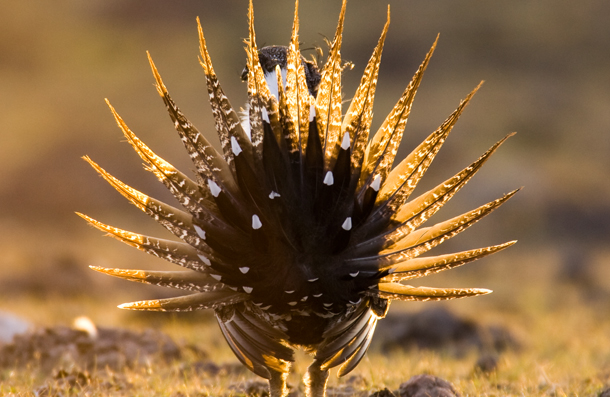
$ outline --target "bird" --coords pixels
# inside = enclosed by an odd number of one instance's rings
[[[125,137],[146,166],[175,197],[181,208],[157,200],[115,178],[87,156],[83,158],[117,191],[173,234],[176,239],[161,239],[117,228],[78,212],[88,223],[125,243],[184,268],[178,271],[151,271],[90,266],[93,270],[123,279],[186,291],[187,295],[121,304],[122,309],[164,311],[213,310],[224,338],[236,357],[253,373],[268,380],[270,397],[283,397],[288,394],[287,379],[297,349],[303,349],[314,357],[303,378],[308,397],[324,397],[330,369],[338,367],[337,376],[345,376],[359,364],[369,347],[378,321],[387,314],[391,301],[435,301],[482,295],[492,291],[478,288],[436,288],[410,285],[404,282],[457,267],[510,247],[517,241],[441,255],[425,255],[428,251],[471,226],[509,200],[519,189],[457,216],[426,227],[426,222],[470,180],[510,134],[497,142],[475,161],[450,178],[414,198],[410,197],[479,86],[469,93],[453,113],[402,160],[394,164],[413,101],[438,40],[433,45],[389,114],[375,132],[371,131],[374,100],[383,47],[390,20],[389,6],[386,22],[353,97],[344,111],[341,78],[347,63],[340,59],[346,4],[343,0],[335,34],[323,66],[302,57],[299,45],[299,24],[297,0],[289,45],[257,48],[252,0],[248,8],[249,31],[245,49],[247,61],[241,78],[247,83],[248,101],[242,114],[231,105],[214,70],[199,18],[197,22],[200,47],[200,58],[220,146],[218,150],[188,119],[171,97],[152,58],[148,56],[158,92],[195,168],[193,177],[183,173],[156,154],[134,134],[107,99],[108,106]]]

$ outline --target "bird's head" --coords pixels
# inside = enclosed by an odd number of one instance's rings
[[[276,73],[276,67],[279,66],[284,87],[286,83],[286,79],[288,55],[288,46],[265,46],[259,52],[259,61],[265,75],[265,79],[272,95],[277,98],[278,92]],[[320,82],[321,76],[315,61],[311,60],[307,60],[301,56],[301,62],[304,68],[305,75],[309,91],[312,96],[316,98],[318,87]],[[248,75],[248,68],[244,67],[241,76],[242,81],[247,81]]]

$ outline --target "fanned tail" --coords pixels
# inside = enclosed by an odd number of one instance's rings
[[[159,201],[115,178],[89,157],[84,158],[114,189],[173,234],[177,241],[155,238],[110,226],[79,213],[92,226],[125,243],[185,268],[180,271],[153,271],[91,267],[96,271],[122,279],[188,291],[193,294],[173,298],[125,303],[120,308],[136,310],[179,311],[213,308],[224,337],[237,358],[253,372],[278,384],[272,395],[286,394],[285,378],[294,359],[293,346],[302,346],[316,355],[310,371],[317,389],[322,391],[328,370],[339,365],[339,377],[352,371],[368,350],[378,320],[384,317],[392,300],[417,301],[452,299],[487,294],[490,290],[474,288],[435,288],[406,285],[401,282],[452,269],[511,247],[515,241],[448,254],[421,256],[471,226],[509,200],[518,190],[447,220],[425,225],[481,168],[512,133],[496,143],[473,163],[414,199],[409,199],[481,84],[462,101],[454,112],[403,160],[394,167],[395,158],[420,84],[438,41],[438,35],[412,79],[380,127],[371,137],[373,106],[384,44],[390,23],[389,6],[387,20],[346,112],[342,115],[342,40],[347,3],[343,0],[336,30],[325,65],[319,73],[315,61],[306,61],[300,53],[298,5],[296,1],[289,46],[257,47],[252,0],[248,12],[247,65],[242,76],[247,80],[248,98],[243,122],[229,102],[215,73],[200,22],[197,18],[201,59],[221,150],[216,150],[176,105],[149,53],[148,57],[157,90],[196,170],[194,179],[176,169],[140,140],[107,100],[116,123],[145,166],[164,184],[182,208]]]

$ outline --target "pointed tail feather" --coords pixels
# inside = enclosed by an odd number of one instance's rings
[[[383,268],[418,256],[463,231],[489,214],[509,199],[521,189],[518,189],[507,194],[501,198],[481,206],[473,210],[430,227],[418,229],[398,239],[390,246],[378,255],[345,260],[349,265],[363,270],[373,270]]]
[[[207,179],[211,178],[217,180],[226,185],[228,189],[233,189],[231,168],[229,165],[204,136],[196,128],[179,109],[169,94],[152,59],[149,54],[149,61],[156,83],[156,87],[159,94],[163,100],[176,129],[198,172],[203,179]]]
[[[198,292],[208,292],[218,290],[226,287],[208,274],[200,272],[188,271],[151,271],[128,269],[105,268],[96,266],[90,266],[91,269],[99,272],[105,274],[131,281],[160,286]]]
[[[150,170],[161,180],[183,207],[199,217],[209,217],[208,212],[218,212],[211,194],[208,189],[200,189],[199,185],[177,169],[157,155],[134,134],[125,123],[112,106],[108,100],[106,101],[117,123],[123,132],[128,141],[141,158],[150,166]]]
[[[509,134],[493,146],[477,160],[457,174],[441,183],[434,188],[411,201],[404,204],[399,208],[394,208],[387,214],[392,216],[392,221],[399,224],[389,231],[367,241],[358,244],[356,252],[385,249],[396,243],[398,240],[402,239],[426,221],[439,210],[480,170],[483,165],[505,140],[513,134]],[[388,206],[385,211],[389,210],[393,206]]]
[[[352,100],[343,120],[341,131],[348,132],[352,140],[352,154],[351,163],[355,178],[361,166],[372,120],[372,112],[380,63],[384,44],[390,21],[389,5],[388,7],[387,23],[384,26],[381,36],[375,49],[366,67],[359,86]]]
[[[237,303],[248,299],[247,295],[245,294],[223,289],[209,292],[203,292],[179,297],[155,300],[138,301],[119,305],[118,307],[122,309],[156,311],[190,311],[202,309],[215,309],[224,306]]]
[[[219,136],[226,163],[232,166],[233,158],[233,153],[231,147],[231,137],[235,138],[243,149],[247,152],[248,157],[252,157],[252,150],[250,140],[242,128],[239,116],[232,107],[227,97],[221,87],[212,64],[199,18],[197,18],[197,22],[200,45],[200,63],[204,70],[210,102],[215,122],[215,128]]]
[[[488,294],[493,291],[487,289],[467,288],[442,288],[416,287],[395,283],[379,283],[377,292],[380,297],[387,299],[407,301],[425,301],[448,300],[472,296]]]
[[[197,232],[192,221],[192,216],[174,207],[154,199],[135,189],[127,185],[111,175],[85,155],[84,159],[113,187],[133,204],[158,222],[175,235],[194,247],[201,247],[206,245],[204,235]]]
[[[479,89],[482,83],[480,83],[460,104],[456,110],[429,136],[391,171],[381,187],[377,200],[378,207],[375,212],[376,216],[384,216],[400,207],[406,201],[425,173],[467,105]]]
[[[264,72],[260,64],[259,53],[256,43],[256,38],[254,28],[254,18],[252,1],[250,1],[248,14],[249,20],[249,38],[246,46],[248,78],[247,77],[248,89],[248,104],[250,131],[252,145],[254,152],[254,159],[260,159],[262,155],[263,144],[263,112],[265,112],[269,118],[269,123],[274,117],[276,120],[272,125],[278,122],[279,115],[276,101],[272,101],[270,92],[266,82]]]
[[[424,194],[399,208],[393,218],[393,220],[404,224],[408,229],[413,230],[428,219],[435,213],[449,200],[480,170],[483,165],[505,140],[509,138],[513,134],[510,134],[495,144],[477,160],[451,178],[448,179]]]
[[[342,70],[341,61],[341,52],[342,38],[346,6],[346,0],[343,0],[339,20],[333,42],[331,46],[327,61],[321,72],[321,79],[315,104],[317,128],[325,155],[325,162],[328,163],[339,137],[341,129],[341,116],[342,118],[341,105],[342,100],[341,91],[341,74]]]
[[[160,239],[131,232],[104,224],[92,218],[80,213],[76,213],[82,218],[91,224],[91,225],[124,243],[137,248],[156,257],[164,259],[170,262],[195,271],[207,271],[208,267],[218,260],[210,249],[202,250],[206,255],[199,254],[198,250],[188,244],[170,240]]]
[[[500,251],[513,245],[517,241],[511,241],[503,244],[456,253],[430,257],[420,258],[415,258],[395,264],[383,270],[387,275],[380,280],[383,282],[394,282],[427,276],[438,272],[455,268]]]
[[[423,75],[436,46],[436,40],[408,86],[403,93],[401,97],[367,146],[365,151],[364,162],[358,186],[363,194],[363,187],[369,186],[376,175],[380,175],[384,182],[391,168],[409,116],[414,98],[421,82]]]
[[[298,131],[298,142],[301,160],[305,154],[309,128],[310,109],[314,100],[311,96],[307,85],[304,67],[301,61],[301,56],[299,48],[298,33],[299,28],[298,9],[298,0],[295,2],[295,9],[291,40],[288,50],[287,60],[286,86],[285,90],[287,107],[288,113]]]
[[[221,213],[226,216],[231,214],[237,222],[243,226],[251,216],[248,212],[234,177],[233,152],[231,148],[231,166],[227,163],[207,140],[186,118],[177,107],[169,95],[156,68],[150,59],[151,65],[157,84],[157,88],[167,107],[176,128],[191,158],[203,180],[208,182],[209,187],[212,183],[221,190],[221,198],[210,188],[209,192],[213,197]],[[233,138],[239,143],[241,150],[251,155],[251,144],[248,138],[234,136],[229,137],[229,142]]]

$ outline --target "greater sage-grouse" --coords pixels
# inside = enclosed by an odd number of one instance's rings
[[[199,24],[200,62],[204,70],[216,128],[222,148],[219,152],[188,120],[173,101],[151,59],[157,89],[196,169],[196,180],[189,177],[158,156],[135,136],[111,106],[112,112],[129,143],[184,208],[176,208],[152,198],[114,178],[88,157],[84,158],[120,193],[182,241],[163,240],[119,229],[80,215],[93,225],[128,244],[183,267],[185,271],[144,271],[92,267],[97,271],[129,280],[192,291],[188,296],[128,303],[118,307],[139,310],[182,311],[213,308],[225,339],[239,360],[256,374],[269,380],[271,397],[287,395],[286,380],[297,346],[311,353],[314,359],[305,378],[308,396],[324,396],[329,370],[340,364],[339,377],[352,371],[367,352],[378,320],[386,314],[391,300],[443,300],[490,293],[485,289],[428,288],[401,284],[405,281],[456,267],[506,248],[515,242],[438,256],[419,257],[428,250],[463,231],[507,201],[515,191],[464,214],[425,228],[423,224],[466,184],[506,138],[498,142],[473,163],[434,188],[409,201],[410,196],[478,87],[464,99],[447,120],[396,166],[392,168],[414,98],[436,42],[381,127],[369,138],[373,101],[383,45],[390,15],[347,110],[342,112],[341,74],[344,67],[340,55],[345,8],[344,1],[327,61],[322,69],[300,56],[296,10],[289,47],[274,46],[258,49],[255,40],[252,3],[249,9],[249,38],[246,42],[247,65],[242,76],[248,87],[247,109],[241,118],[230,104],[219,83]]]

